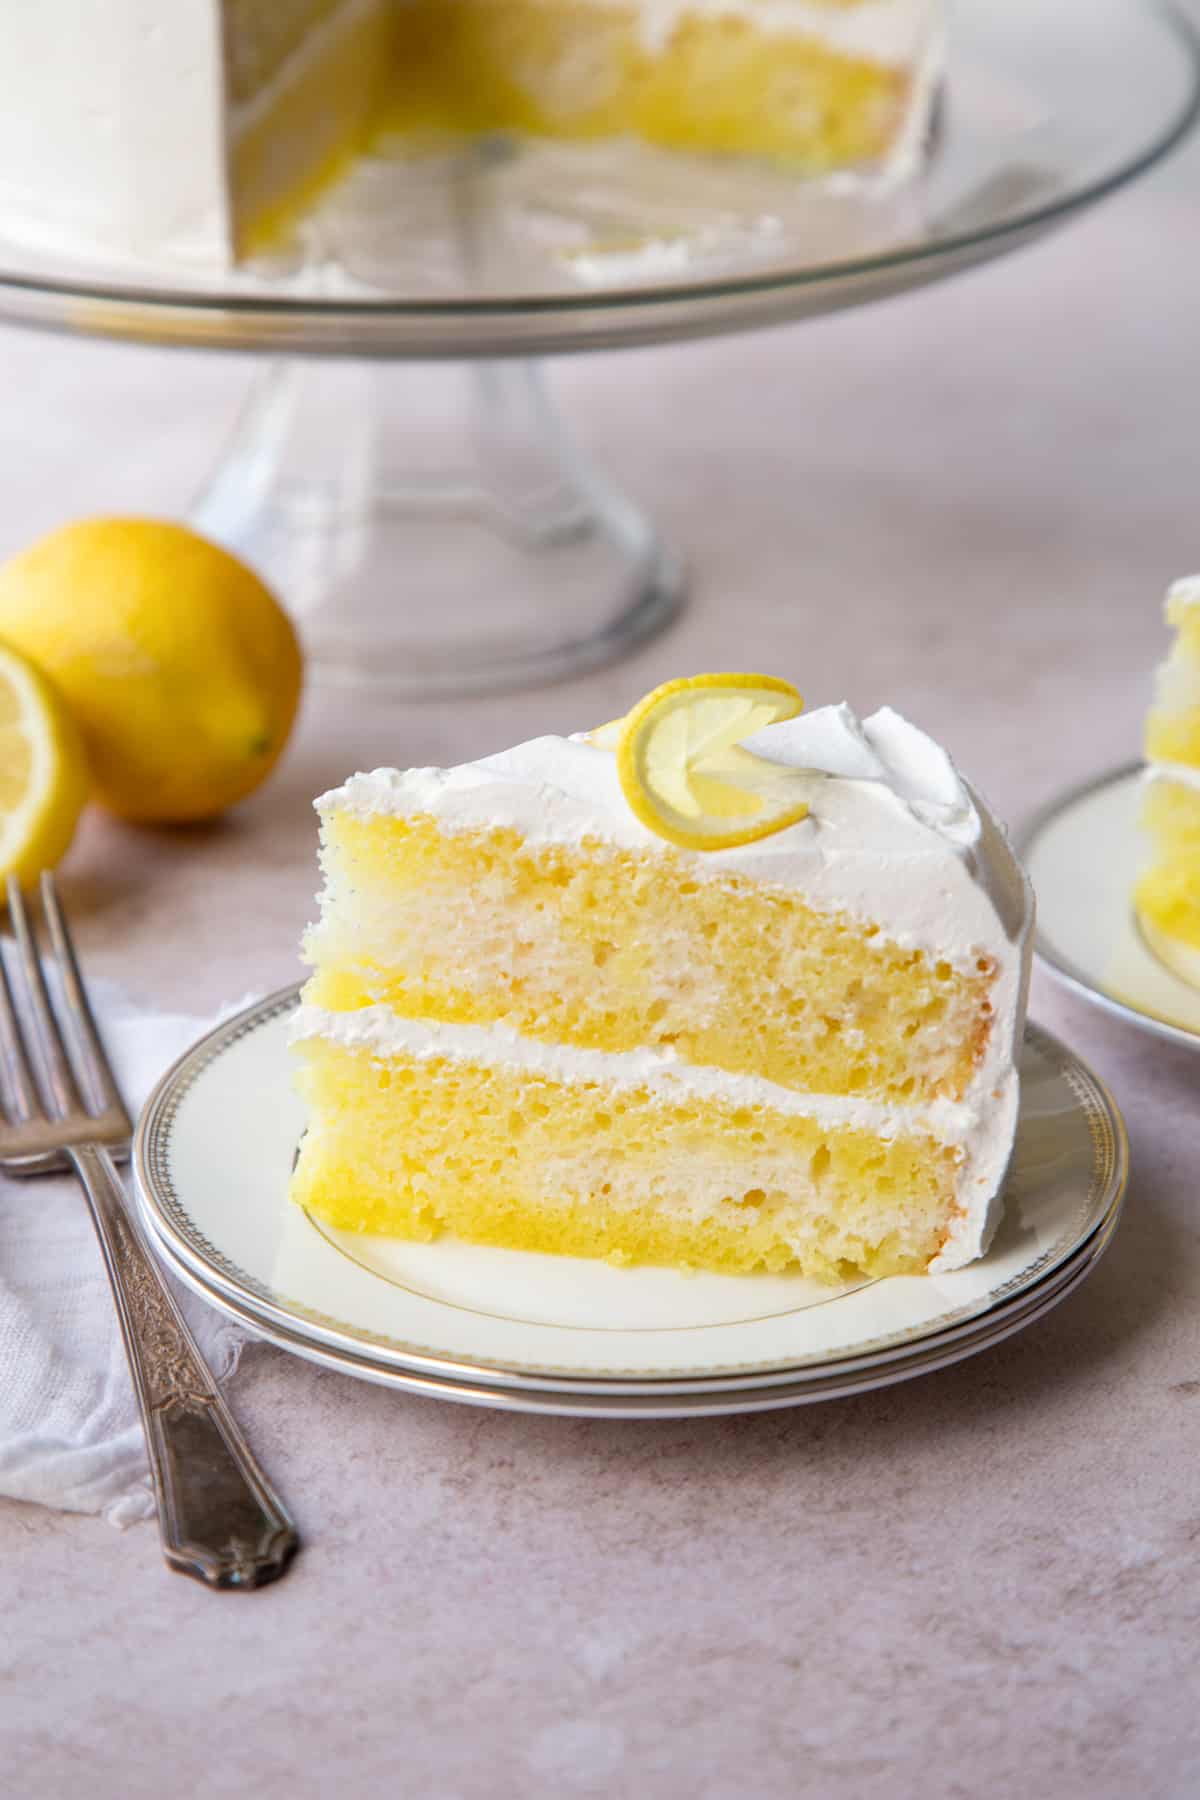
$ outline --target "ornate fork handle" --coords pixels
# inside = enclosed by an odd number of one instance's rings
[[[108,1151],[90,1144],[68,1152],[85,1189],[111,1284],[145,1432],[155,1490],[164,1556],[173,1568],[219,1588],[253,1588],[272,1581],[283,1573],[300,1543],[291,1518],[258,1465],[220,1395],[173,1298],[127,1215],[120,1181]]]

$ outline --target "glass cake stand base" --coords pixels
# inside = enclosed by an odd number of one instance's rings
[[[411,696],[484,691],[562,677],[617,657],[667,624],[682,604],[681,568],[648,519],[582,451],[547,395],[537,364],[516,358],[419,366],[406,362],[278,360],[258,373],[226,450],[191,510],[188,521],[244,558],[286,599],[317,677]]]

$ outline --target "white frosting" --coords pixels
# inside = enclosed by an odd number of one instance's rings
[[[1179,784],[1200,791],[1200,766],[1180,764],[1171,762],[1156,762],[1148,765],[1144,773],[1143,780],[1146,787],[1157,783]]]
[[[0,111],[0,232],[47,249],[112,248],[132,252],[150,249],[225,262],[232,249],[225,172],[225,112],[220,7],[206,0],[71,0],[66,3],[0,5],[0,61],[8,72],[10,93]]]
[[[1168,618],[1180,611],[1200,607],[1200,575],[1194,575],[1177,580],[1168,591],[1166,599],[1166,607]]]
[[[1031,948],[1033,894],[1002,829],[938,744],[889,708],[861,722],[847,706],[838,705],[769,727],[746,742],[753,753],[797,770],[797,797],[808,800],[808,818],[756,844],[719,852],[672,851],[699,877],[712,880],[737,873],[799,893],[814,908],[876,925],[897,944],[927,950],[968,971],[984,956],[996,962],[992,1021],[984,1059],[948,1133],[964,1152],[960,1183],[961,1216],[935,1268],[955,1268],[983,1253],[997,1219],[999,1192],[1011,1148],[1018,1099],[1015,1063],[1022,1032]],[[573,845],[595,842],[661,855],[666,846],[634,818],[621,791],[613,754],[580,739],[546,737],[457,768],[361,773],[316,803],[321,812],[434,816],[444,831],[513,828],[528,842]],[[690,1071],[722,1093],[741,1078],[710,1071]],[[813,1111],[817,1096],[793,1096],[799,1109]]]

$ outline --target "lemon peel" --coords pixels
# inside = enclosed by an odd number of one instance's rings
[[[600,733],[611,741],[615,724],[620,724],[615,746],[619,780],[626,799],[636,817],[655,834],[683,848],[705,851],[733,848],[761,840],[803,820],[809,812],[807,801],[798,797],[797,779],[803,772],[777,765],[742,748],[743,740],[770,725],[799,715],[804,702],[793,685],[777,677],[745,673],[712,673],[673,680],[648,693],[622,720],[600,728]]]

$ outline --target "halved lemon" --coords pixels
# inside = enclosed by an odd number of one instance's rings
[[[43,870],[54,867],[66,852],[89,794],[88,770],[80,732],[60,696],[40,670],[5,644],[0,642],[0,881],[14,873],[23,886],[29,886]]]
[[[765,675],[722,672],[674,680],[649,693],[622,721],[615,747],[619,777],[626,800],[640,821],[662,838],[688,849],[711,850],[735,847],[762,839],[806,818],[809,806],[798,794],[799,771],[773,763],[742,748],[743,740],[772,724],[797,716],[803,709],[803,699],[790,683]]]

